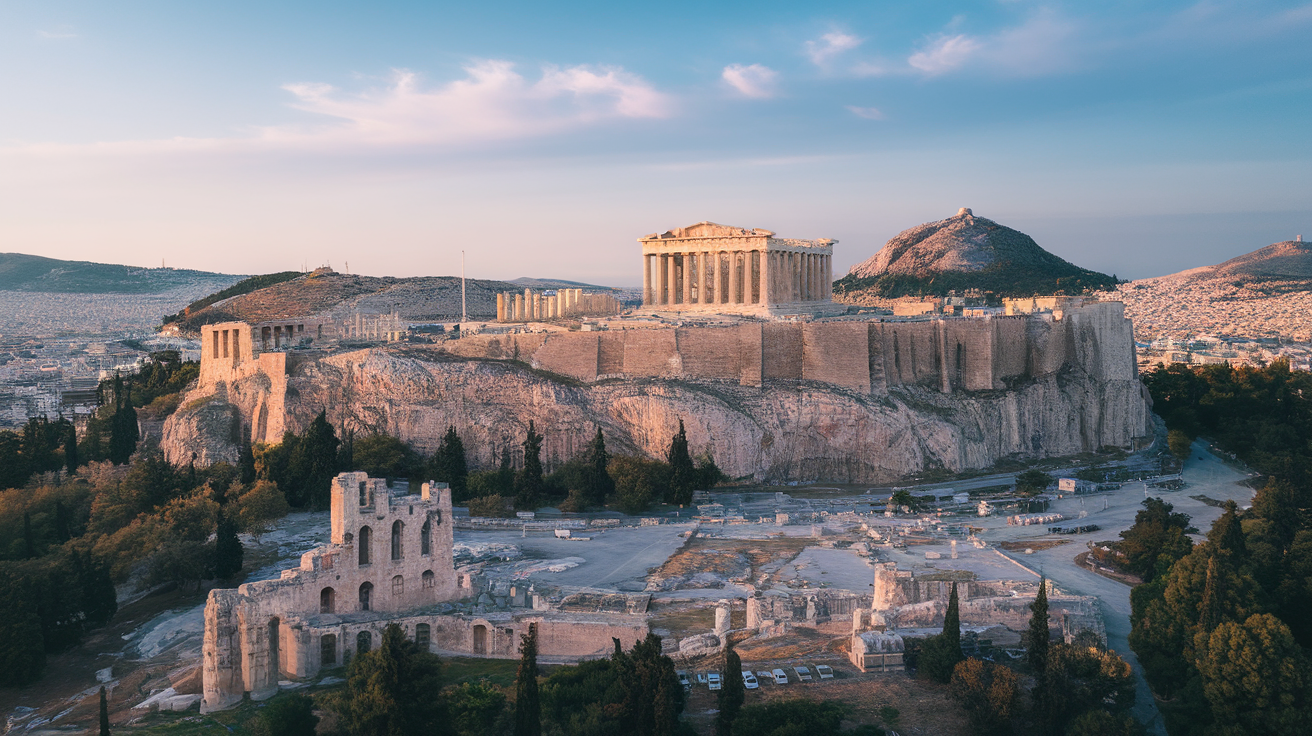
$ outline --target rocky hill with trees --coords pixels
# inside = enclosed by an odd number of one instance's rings
[[[1045,294],[1078,294],[1087,290],[1112,288],[1117,282],[1116,277],[1080,268],[1044,250],[1030,236],[985,218],[974,216],[970,209],[964,208],[953,217],[921,225],[904,231],[889,241],[873,256],[852,268],[849,273],[834,284],[835,300],[863,304],[863,298],[888,299],[911,296],[946,296],[950,292],[979,291],[1005,297]]]

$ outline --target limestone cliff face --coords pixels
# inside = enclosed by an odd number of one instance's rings
[[[322,409],[339,429],[393,434],[430,453],[448,426],[457,427],[474,467],[493,467],[503,447],[517,448],[531,419],[545,436],[544,457],[550,467],[580,452],[600,425],[613,452],[661,456],[682,418],[694,453],[710,451],[727,475],[759,481],[824,480],[839,482],[884,482],[937,466],[956,471],[986,467],[1005,456],[1045,457],[1078,453],[1106,445],[1127,446],[1147,432],[1149,404],[1133,369],[1115,378],[1090,374],[1078,361],[1052,374],[1016,382],[1004,390],[944,392],[924,385],[901,385],[878,395],[809,380],[764,380],[758,387],[727,379],[655,378],[604,379],[587,384],[536,371],[519,362],[455,358],[438,353],[405,353],[379,348],[332,355],[290,366],[284,396],[270,401],[270,379],[258,373],[215,388],[199,390],[166,424],[162,445],[171,460],[184,463],[196,451],[199,462],[236,459],[231,417],[239,416],[247,428],[271,421],[268,408],[282,404],[285,428],[300,432]],[[195,403],[206,390],[213,399]]]

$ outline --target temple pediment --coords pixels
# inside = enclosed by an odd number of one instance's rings
[[[752,229],[723,225],[707,221],[703,221],[683,228],[677,228],[658,234],[654,233],[643,238],[642,240],[655,240],[701,238],[758,236],[771,237],[776,233],[767,230],[758,228]]]

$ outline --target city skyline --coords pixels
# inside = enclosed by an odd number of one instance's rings
[[[960,206],[1028,233],[1045,249],[1084,267],[1137,279],[1215,263],[1312,229],[1306,170],[1309,50],[1301,40],[1312,27],[1312,6],[1280,3],[1080,6],[1013,2],[935,6],[833,3],[818,9],[777,3],[631,9],[581,3],[545,10],[524,3],[447,7],[395,2],[367,9],[305,4],[184,8],[159,3],[13,3],[0,11],[0,97],[0,249],[70,259],[252,273],[327,265],[373,275],[459,275],[459,251],[467,250],[471,278],[544,277],[633,286],[640,279],[638,237],[703,220],[774,230],[786,238],[836,238],[836,277],[905,228],[952,215]]]

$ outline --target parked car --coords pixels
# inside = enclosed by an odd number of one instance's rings
[[[721,674],[712,672],[707,675],[708,684],[711,691],[719,691],[722,687]]]
[[[812,676],[809,670],[806,666],[797,666],[793,668],[799,680],[799,681],[806,682],[812,681]]]
[[[816,665],[815,668],[820,679],[833,679],[834,675],[832,667],[828,665]]]
[[[758,671],[755,673],[758,679],[758,682],[764,683],[773,681],[773,674],[769,671]]]
[[[741,674],[745,688],[749,690],[752,689],[757,689],[759,685],[757,678],[752,672],[744,670]]]
[[[707,684],[708,680],[706,674],[702,673],[696,673],[697,684]]]
[[[772,669],[771,675],[775,683],[781,685],[788,684],[788,679],[785,671],[779,668]]]
[[[691,684],[687,672],[683,670],[678,670],[676,673],[679,683],[686,689],[691,689]]]

